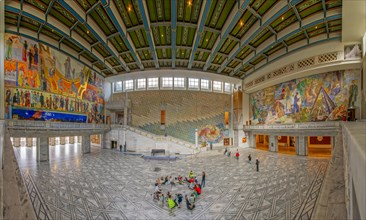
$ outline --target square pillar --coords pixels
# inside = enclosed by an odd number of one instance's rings
[[[269,151],[274,152],[278,152],[278,136],[273,135],[269,135]]]
[[[13,143],[14,147],[20,147],[21,146],[20,142],[20,138],[13,138]]]
[[[85,135],[83,136],[82,137],[82,150],[83,154],[90,153],[90,147],[91,146],[90,142],[91,144],[90,139],[90,135]]]
[[[64,137],[60,137],[60,145],[65,145],[66,143],[66,138]]]
[[[37,162],[40,162],[49,161],[49,144],[50,142],[48,137],[39,137],[41,138],[37,138]]]
[[[81,143],[82,136],[77,136],[77,143]]]
[[[50,137],[49,140],[49,145],[51,146],[55,146],[56,144],[56,142],[55,137]]]
[[[74,144],[75,142],[75,137],[73,136],[69,136],[69,144]]]
[[[247,139],[249,147],[253,148],[257,147],[255,145],[256,141],[256,139],[255,141],[256,137],[254,133],[252,132],[248,132],[248,141]]]
[[[297,155],[302,156],[307,156],[308,154],[308,136],[297,136],[296,139],[296,151]]]

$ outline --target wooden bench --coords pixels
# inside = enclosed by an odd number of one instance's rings
[[[165,155],[165,149],[152,149],[151,152],[151,156],[155,156],[155,154],[162,153]]]

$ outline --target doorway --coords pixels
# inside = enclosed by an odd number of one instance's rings
[[[308,137],[308,156],[315,157],[331,157],[331,136],[312,136]]]
[[[256,149],[264,150],[269,151],[269,139],[268,135],[256,135]]]
[[[278,145],[278,152],[280,153],[287,154],[296,155],[296,138],[292,136],[279,136],[277,137]]]

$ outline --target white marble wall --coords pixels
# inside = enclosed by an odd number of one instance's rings
[[[10,138],[6,133],[4,136],[4,166],[2,170],[0,170],[1,175],[0,180],[0,188],[1,196],[0,194],[1,211],[3,212],[0,219],[36,219],[36,216],[25,186],[23,181],[21,175],[10,139]]]
[[[81,138],[82,140],[81,141],[83,154],[90,153],[90,147],[91,143],[90,139],[90,135],[85,135]]]
[[[278,152],[278,143],[277,136],[271,135],[269,137],[269,151],[274,152]]]
[[[348,215],[348,219],[366,219],[366,191],[365,193],[366,185],[366,172],[365,174],[366,166],[366,122],[348,122],[344,124],[342,129],[343,133],[343,143],[345,155],[344,156],[345,171],[346,199],[347,209]]]
[[[41,137],[37,138],[37,160],[38,162],[42,162],[49,161],[49,138],[47,137]]]
[[[103,148],[111,149],[111,141],[117,141],[117,146],[124,145],[125,141],[124,137],[126,136],[127,150],[143,153],[151,152],[151,149],[165,149],[167,154],[173,154],[177,153],[184,154],[193,154],[193,149],[187,147],[167,140],[163,137],[159,140],[155,140],[152,138],[146,137],[145,135],[139,134],[129,130],[124,131],[123,129],[113,129],[113,130],[103,135]],[[126,135],[123,133],[126,132]]]

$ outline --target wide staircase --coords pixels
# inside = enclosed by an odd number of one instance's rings
[[[216,125],[224,122],[224,111],[230,107],[231,95],[211,92],[185,91],[160,91],[138,91],[128,93],[128,100],[129,98],[132,116],[131,125],[133,127],[138,128],[157,135],[166,135],[173,137],[192,143],[195,143],[195,129],[201,129],[207,125]],[[165,109],[165,117],[166,127],[165,131],[160,129],[160,113],[161,109]],[[117,100],[124,103],[125,94],[113,94],[111,100]]]

